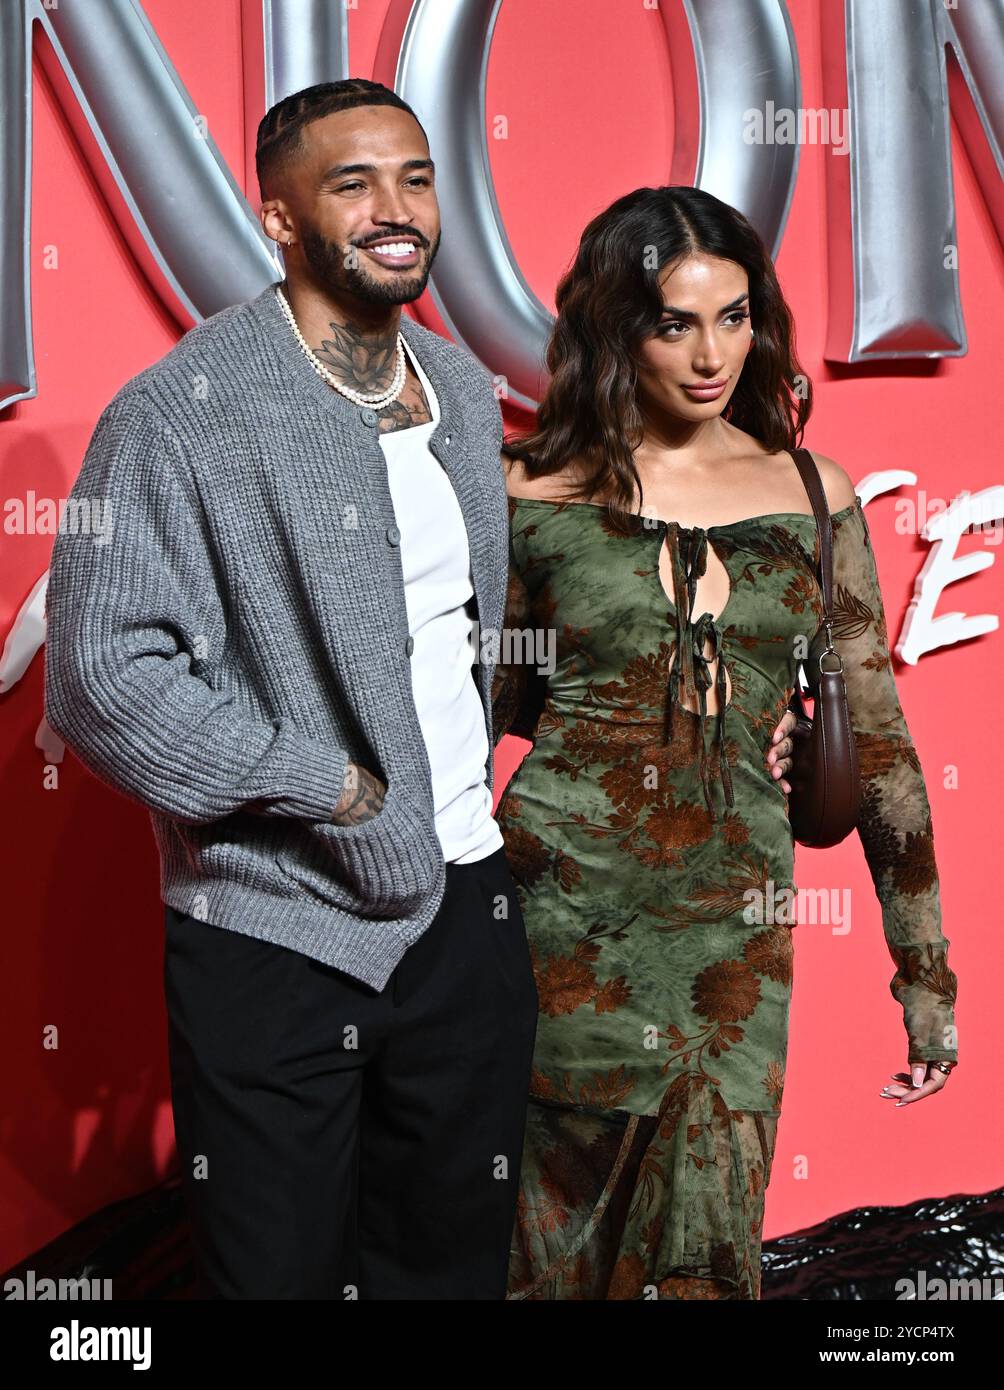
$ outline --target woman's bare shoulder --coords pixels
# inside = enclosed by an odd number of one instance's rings
[[[816,464],[830,511],[834,512],[844,509],[855,501],[856,497],[852,481],[844,469],[833,459],[819,452],[808,450]],[[804,499],[805,493],[796,469],[791,451],[783,449],[772,453],[751,440],[753,447],[748,450],[748,457],[756,469],[764,471],[763,475],[765,482],[769,481],[772,473],[786,465],[790,470],[789,484],[797,496]]]
[[[856,501],[856,495],[853,484],[845,469],[831,458],[814,450],[809,450],[819,472],[829,508],[831,512],[841,511]]]
[[[574,483],[577,476],[574,468],[563,468],[560,473],[547,475],[539,478],[531,478],[527,476],[522,461],[509,454],[502,448],[501,453],[506,476],[506,485],[509,496],[552,501],[562,500]]]

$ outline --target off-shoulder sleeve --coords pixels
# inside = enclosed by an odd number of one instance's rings
[[[509,571],[502,645],[494,675],[492,694],[493,716],[493,741],[496,746],[506,733],[532,741],[546,693],[546,677],[539,673],[536,667],[519,659],[524,644],[506,640],[507,634],[522,630],[531,625],[531,603],[527,587],[520,570],[510,529],[509,552]]]
[[[930,807],[921,765],[903,714],[894,679],[885,614],[868,523],[859,501],[835,516],[833,528],[834,644],[842,660],[851,720],[859,756],[863,795],[858,831],[881,908],[885,938],[896,969],[889,988],[902,1007],[909,1044],[909,1061],[958,1060],[954,1015],[957,980],[947,961],[948,939],[943,935],[939,884]]]

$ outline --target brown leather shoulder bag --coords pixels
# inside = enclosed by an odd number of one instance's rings
[[[800,844],[817,848],[831,847],[844,839],[857,825],[861,799],[860,773],[856,745],[850,718],[841,658],[833,645],[833,548],[830,512],[816,464],[807,448],[792,448],[792,453],[812,504],[818,532],[820,556],[819,577],[823,600],[826,643],[813,670],[800,660],[795,673],[803,669],[814,705],[812,717],[808,715],[798,680],[790,706],[798,721],[792,735],[793,753],[788,812],[794,838]]]

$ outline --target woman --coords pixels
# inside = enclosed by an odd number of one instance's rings
[[[793,844],[786,792],[764,760],[775,727],[795,689],[797,659],[821,633],[816,521],[791,453],[811,411],[811,389],[794,356],[792,321],[764,245],[741,213],[689,186],[633,191],[590,222],[557,295],[557,319],[547,355],[551,378],[534,433],[506,444],[512,550],[508,626],[556,632],[556,666],[547,678],[515,662],[496,674],[496,738],[509,730],[534,744],[497,810],[527,927],[540,1006],[508,1296],[512,1299],[759,1298],[761,1226],[783,1091],[792,969]],[[929,801],[893,679],[882,600],[865,517],[846,472],[831,460],[814,454],[831,512],[834,538],[835,645],[841,654],[865,787],[859,832],[880,901],[908,1037],[908,1058],[927,1078],[915,1093],[905,1072],[883,1094],[921,1099],[943,1087],[956,1056],[953,1013],[956,980],[945,959]]]

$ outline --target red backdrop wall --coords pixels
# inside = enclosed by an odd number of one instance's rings
[[[4,974],[0,1267],[6,1267],[109,1201],[146,1189],[169,1171],[174,1158],[161,979],[163,936],[156,854],[145,811],[100,785],[69,755],[48,790],[34,737],[42,712],[42,654],[0,703],[5,797]],[[923,1195],[990,1189],[1002,1182],[995,1043],[1002,922],[996,878],[1002,822],[998,809],[1004,758],[991,718],[1004,649],[998,632],[896,667],[902,701],[927,777],[952,963],[959,977],[960,1066],[943,1094],[899,1113],[878,1091],[906,1060],[877,900],[856,837],[831,852],[799,851],[795,878],[801,888],[852,889],[853,930],[843,937],[809,925],[798,931],[789,1068],[765,1230],[767,1239],[858,1204],[907,1202]],[[510,138],[490,141],[492,165],[507,231],[528,281],[546,305],[588,218],[633,186],[667,182],[673,147],[669,70],[659,18],[635,0],[506,0],[497,25],[488,79],[488,116],[507,114]],[[835,368],[824,363],[827,236],[823,146],[806,146],[778,269],[797,318],[800,355],[818,390],[806,444],[841,461],[855,481],[880,468],[909,467],[929,496],[943,498],[1003,481],[996,410],[1002,300],[1000,247],[959,140],[952,141],[968,354],[964,359]],[[150,294],[103,204],[35,62],[31,272],[39,395],[0,414],[3,498],[66,497],[99,412],[122,383],[171,348],[179,331]],[[145,0],[146,11],[239,182],[255,131],[242,120],[239,0]],[[927,544],[896,532],[893,497],[868,507],[894,641]],[[48,563],[51,535],[3,535],[0,615],[3,633]],[[792,2],[806,106],[822,106],[818,0]],[[370,77],[387,3],[374,0],[349,12],[351,72]],[[945,593],[939,611],[997,612],[1001,594],[1000,561]],[[527,745],[507,739],[500,750],[498,793]],[[42,1044],[47,1025],[58,1026],[59,1049]],[[960,549],[993,548],[989,537],[971,537]]]

